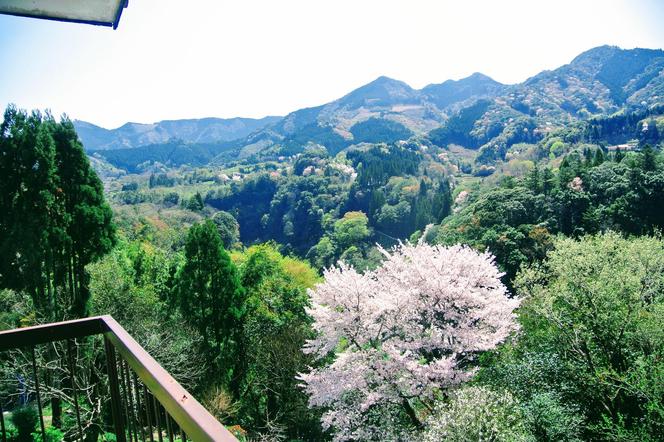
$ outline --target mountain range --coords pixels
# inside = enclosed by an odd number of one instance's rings
[[[167,142],[172,139],[176,139],[191,143],[205,143],[225,141],[240,139],[281,119],[280,117],[269,116],[260,119],[244,118],[232,118],[228,119],[214,118],[166,120],[150,124],[135,123],[129,122],[116,129],[106,129],[85,121],[78,120],[74,121],[74,125],[86,149],[90,151],[119,149],[130,148]]]
[[[582,53],[569,63],[554,70],[541,72],[521,83],[510,85],[502,84],[478,72],[465,78],[430,85],[418,90],[401,81],[385,77],[380,77],[336,100],[320,106],[297,110],[283,117],[269,117],[257,120],[239,118],[228,120],[213,119],[165,121],[149,125],[130,123],[111,131],[80,121],[74,123],[87,150],[126,149],[163,143],[176,137],[182,144],[223,142],[223,152],[234,151],[240,158],[267,153],[293,154],[312,144],[323,145],[333,154],[351,145],[363,142],[393,141],[414,136],[423,137],[440,146],[455,144],[479,150],[478,159],[485,163],[500,160],[509,146],[519,142],[535,142],[549,132],[572,122],[623,111],[645,109],[664,103],[664,51],[659,49],[623,49],[613,46],[601,46]]]

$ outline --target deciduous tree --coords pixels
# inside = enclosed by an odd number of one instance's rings
[[[490,254],[480,254],[467,247],[457,246],[451,247],[403,244],[390,251],[382,250],[387,260],[378,269],[361,274],[346,265],[326,270],[325,281],[309,292],[314,305],[309,311],[313,318],[317,337],[307,342],[303,350],[323,360],[333,355],[331,363],[299,375],[310,398],[310,406],[326,408],[322,426],[334,429],[336,440],[398,439],[406,429],[422,425],[418,410],[429,405],[440,391],[470,379],[478,353],[494,348],[516,329],[514,311],[520,300],[510,298]]]

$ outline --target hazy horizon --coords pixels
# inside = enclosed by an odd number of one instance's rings
[[[664,47],[664,29],[659,25],[664,17],[664,5],[654,0],[591,2],[499,2],[473,1],[460,4],[393,1],[315,3],[300,1],[280,2],[201,2],[191,6],[173,1],[130,2],[116,31],[99,27],[4,16],[0,16],[0,62],[4,68],[0,83],[0,105],[11,103],[23,108],[50,108],[57,115],[61,113],[110,129],[128,122],[151,123],[163,120],[242,117],[259,118],[270,115],[285,115],[300,108],[316,106],[338,98],[380,76],[395,78],[419,90],[428,84],[461,79],[478,71],[504,84],[519,83],[544,70],[558,68],[586,50],[606,44],[628,49],[639,47],[658,49]]]

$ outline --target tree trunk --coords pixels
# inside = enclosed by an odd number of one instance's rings
[[[419,419],[416,412],[413,408],[408,399],[404,398],[403,399],[403,405],[407,414],[411,420],[413,424],[417,429],[421,429],[423,428],[423,424],[422,423]]]
[[[57,428],[62,428],[62,401],[57,392],[55,396],[50,399],[52,410],[52,425]],[[46,370],[47,376],[46,383],[53,387],[54,391],[59,391],[62,384],[58,370]],[[47,353],[47,361],[57,361],[53,345],[49,343]]]
[[[78,290],[77,265],[76,258],[75,254],[72,253],[72,271],[73,279],[72,302],[72,306],[75,304]]]
[[[61,429],[62,427],[62,420],[61,418],[62,414],[61,399],[58,397],[54,397],[51,399],[52,415],[52,426]]]
[[[74,300],[74,292],[73,269],[73,265],[72,260],[71,247],[68,247],[67,263],[68,283],[69,287],[70,303],[73,304]]]
[[[54,261],[52,252],[49,251],[47,259],[45,263],[45,267],[44,271],[45,275],[45,282],[47,290],[47,302],[49,313],[49,321],[53,321],[57,319],[56,304],[54,290],[54,283],[52,270]]]

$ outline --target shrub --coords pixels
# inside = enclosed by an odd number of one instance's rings
[[[164,205],[170,207],[174,206],[178,204],[180,200],[179,194],[175,192],[170,192],[163,197],[163,201]]]
[[[462,441],[479,441],[512,442],[529,440],[529,434],[525,426],[519,403],[508,391],[501,392],[480,386],[471,386],[456,391],[448,401],[438,403],[426,423],[426,428],[421,439],[427,442],[437,442],[442,440],[451,442]]]
[[[43,440],[42,433],[38,431],[33,433],[32,434],[34,442],[60,442],[64,440],[64,436],[63,432],[59,429],[54,427],[47,427],[46,430],[46,441]]]
[[[8,441],[14,441],[18,439],[18,432],[16,428],[12,423],[5,421],[5,434]]]
[[[581,442],[580,436],[583,428],[584,417],[579,411],[577,407],[561,403],[554,393],[539,393],[534,395],[530,401],[523,406],[523,411],[525,422],[529,430],[537,441],[546,442]]]
[[[17,409],[12,412],[11,420],[17,431],[17,441],[31,441],[32,437],[31,433],[35,430],[38,420],[38,414],[36,409],[32,406],[24,406]]]

